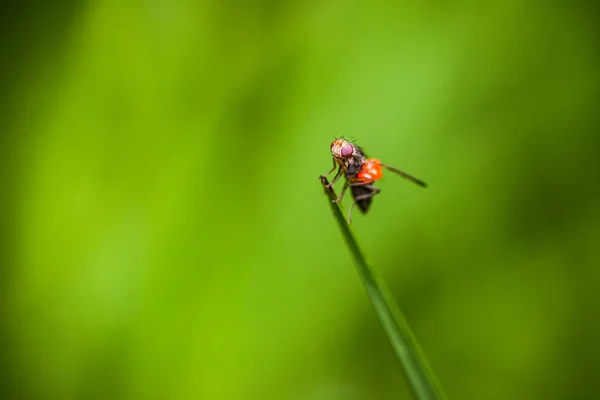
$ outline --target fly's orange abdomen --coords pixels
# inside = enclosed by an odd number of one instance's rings
[[[365,162],[360,170],[357,175],[357,181],[362,182],[369,182],[376,181],[382,178],[383,175],[382,170],[381,162],[377,159],[373,158],[368,158]]]

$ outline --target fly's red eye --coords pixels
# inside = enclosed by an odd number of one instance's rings
[[[347,157],[353,154],[353,146],[349,144],[347,144],[342,147],[341,152],[342,157]]]

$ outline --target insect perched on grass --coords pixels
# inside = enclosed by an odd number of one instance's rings
[[[330,187],[344,174],[346,181],[340,195],[333,201],[337,203],[341,201],[349,186],[354,200],[348,211],[348,223],[351,223],[351,217],[354,206],[358,205],[360,210],[364,215],[368,211],[373,197],[381,191],[372,184],[383,177],[382,167],[387,169],[423,187],[427,186],[424,182],[402,171],[388,165],[382,163],[377,159],[367,157],[362,148],[342,138],[338,138],[333,141],[330,148],[333,158],[333,168],[321,177],[324,178],[330,174],[339,166],[338,170],[334,178],[327,186]]]

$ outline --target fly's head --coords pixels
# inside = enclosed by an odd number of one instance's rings
[[[355,153],[355,147],[353,144],[342,138],[340,138],[333,141],[331,145],[331,151],[332,155],[338,163],[353,156]]]
[[[360,169],[365,160],[365,156],[361,148],[343,138],[338,138],[331,143],[331,153],[337,164],[341,166],[342,169],[347,177],[356,175],[356,174]]]

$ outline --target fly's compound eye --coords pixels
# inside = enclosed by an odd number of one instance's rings
[[[348,157],[352,155],[354,151],[353,146],[349,144],[347,144],[343,146],[341,150],[341,156],[344,157]]]

